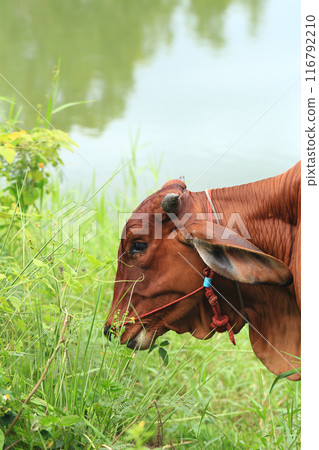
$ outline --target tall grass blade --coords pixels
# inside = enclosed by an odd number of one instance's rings
[[[274,380],[270,388],[269,393],[270,395],[275,386],[278,382],[279,381],[290,376],[300,372],[301,367],[299,367],[299,368],[288,371],[285,372],[277,376]]]

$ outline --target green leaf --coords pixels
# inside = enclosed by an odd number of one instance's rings
[[[36,266],[39,267],[46,267],[46,264],[42,261],[38,259],[34,259],[33,261]]]
[[[109,380],[105,380],[101,382],[100,381],[100,385],[112,393],[116,393],[120,391],[124,391],[125,389],[121,383],[112,382]]]
[[[154,349],[158,347],[158,346],[159,345],[155,344],[153,345],[149,348],[148,353],[151,353]]]
[[[75,415],[67,415],[60,419],[59,424],[63,426],[70,426],[81,421],[81,419],[79,416]]]
[[[41,426],[46,426],[57,423],[61,420],[58,417],[54,416],[50,416],[46,417],[42,417],[40,421]]]
[[[73,151],[73,146],[79,147],[79,145],[68,136],[68,134],[60,130],[54,130],[54,136],[57,142],[58,143],[65,148],[70,150]]]
[[[301,368],[297,368],[283,373],[277,376],[274,380],[272,384],[270,389],[269,394],[271,393],[274,387],[277,383],[280,380],[286,378],[291,375],[298,373],[299,373],[300,369]]]
[[[14,99],[2,96],[0,96],[0,101],[4,101],[10,103],[14,103]]]
[[[50,283],[46,278],[43,278],[42,281],[53,293],[56,291]]]
[[[22,195],[23,193],[23,200],[25,204],[29,205],[33,203],[38,198],[39,194],[39,190],[34,187],[29,186],[24,188]]]
[[[1,429],[0,432],[0,450],[2,450],[4,446],[5,441],[5,437],[3,432],[2,431]]]
[[[5,275],[0,273],[0,281],[6,278],[6,276]]]
[[[8,164],[12,164],[13,161],[16,153],[12,148],[6,146],[2,146],[0,149],[0,153],[8,163]]]
[[[35,180],[36,182],[40,182],[43,178],[43,173],[41,171],[37,170],[31,172],[31,178]]]
[[[11,297],[10,295],[10,301],[12,305],[13,305],[15,309],[17,309],[21,306],[22,300],[21,298],[18,298],[14,296]]]
[[[166,350],[164,348],[160,347],[159,346],[158,352],[159,350],[159,354],[162,359],[164,364],[167,366],[168,364],[168,354]]]
[[[98,260],[94,257],[86,254],[86,257],[92,266],[97,267],[99,267],[104,264]]]
[[[52,115],[57,113],[67,108],[74,106],[80,105],[82,104],[95,102],[95,100],[86,100],[88,101],[84,101],[72,102],[64,104],[56,108],[52,111]]]

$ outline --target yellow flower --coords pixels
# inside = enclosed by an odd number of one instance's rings
[[[27,133],[23,130],[22,130],[20,131],[13,132],[8,135],[8,138],[12,141],[16,140],[17,138],[22,137],[20,136]]]
[[[9,138],[12,140],[14,140],[20,136],[20,133],[18,132],[12,132],[14,133],[10,133]]]
[[[40,168],[44,168],[44,164],[41,162],[39,163],[38,164],[39,169]]]

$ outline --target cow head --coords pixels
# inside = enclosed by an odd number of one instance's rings
[[[291,274],[288,268],[279,260],[263,252],[233,231],[208,221],[203,206],[203,194],[189,192],[182,180],[173,180],[163,185],[161,189],[142,202],[129,219],[124,228],[118,254],[118,267],[116,276],[113,303],[105,327],[105,334],[116,325],[121,326],[125,321],[125,329],[121,337],[121,342],[131,348],[147,349],[157,337],[172,329],[178,333],[191,332],[195,338],[204,339],[212,336],[211,322],[212,310],[202,290],[181,302],[175,304],[139,320],[139,316],[166,305],[174,300],[195,290],[203,284],[202,271],[207,265],[216,272],[218,279],[233,286],[232,280],[250,284],[270,284],[283,287],[291,282]],[[232,311],[228,311],[235,334],[246,322]]]

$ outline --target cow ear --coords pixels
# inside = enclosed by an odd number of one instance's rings
[[[204,262],[213,270],[217,273],[227,278],[232,280],[250,284],[268,284],[284,286],[288,285],[292,283],[292,275],[288,267],[281,261],[272,256],[265,253],[233,231],[217,224],[205,221],[199,221],[186,227],[188,234],[188,240],[195,248]]]

